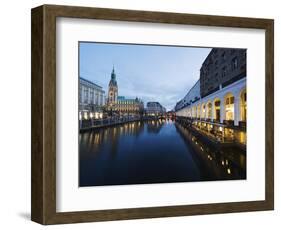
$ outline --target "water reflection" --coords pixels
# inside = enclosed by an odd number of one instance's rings
[[[215,146],[210,143],[207,143],[194,135],[190,130],[176,123],[176,127],[184,140],[185,140],[186,145],[192,148],[192,153],[196,155],[194,158],[198,158],[200,164],[208,170],[205,170],[213,174],[210,178],[215,178],[215,180],[238,179],[246,179],[246,155],[245,151],[240,149],[236,147],[231,147]]]
[[[158,134],[165,123],[165,120],[163,119],[159,119],[157,120],[150,120],[146,122],[147,132],[150,133]]]
[[[90,132],[83,133],[79,135],[79,186],[111,185],[156,183],[181,182],[232,179],[244,179],[246,176],[246,157],[244,153],[237,149],[231,148],[226,149],[222,148],[218,149],[202,141],[180,125],[171,120],[166,120],[152,120],[143,122],[139,121],[101,129]]]
[[[79,135],[80,155],[90,154],[95,155],[100,154],[106,152],[106,151],[112,155],[116,154],[118,150],[118,145],[119,139],[126,137],[133,137],[137,138],[142,132],[144,128],[144,124],[140,122],[133,122],[119,126],[103,128],[90,132],[86,132]]]

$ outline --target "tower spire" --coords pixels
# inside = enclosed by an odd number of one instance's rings
[[[114,64],[112,70],[111,74],[111,78],[109,82],[108,97],[108,103],[110,106],[117,103],[118,91],[118,87],[116,79],[115,69],[114,68]]]
[[[111,79],[115,81],[116,80],[116,76],[114,66],[113,64],[113,67],[111,75]]]

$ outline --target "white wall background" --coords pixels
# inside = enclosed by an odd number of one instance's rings
[[[41,4],[60,4],[117,8],[144,10],[165,11],[206,14],[271,18],[275,18],[275,112],[275,118],[281,117],[280,103],[281,91],[276,87],[280,86],[281,69],[279,64],[281,60],[281,49],[279,41],[281,40],[281,19],[279,1],[270,0],[254,1],[237,0],[233,1],[217,0],[206,1],[202,0],[140,0],[136,1],[124,0],[81,0],[77,1],[63,0],[36,0],[30,1],[10,0],[1,2],[0,13],[1,20],[0,49],[0,80],[0,99],[1,103],[0,122],[1,139],[0,146],[1,159],[0,164],[0,180],[1,184],[0,195],[0,229],[43,229],[44,227],[30,221],[30,110],[30,29],[30,9]],[[228,214],[200,216],[122,221],[51,226],[48,229],[102,229],[144,229],[148,228],[175,229],[213,229],[252,229],[263,227],[270,229],[276,229],[281,222],[281,202],[280,198],[281,184],[280,178],[281,170],[279,165],[281,161],[280,152],[280,135],[281,125],[279,120],[275,119],[275,206],[275,211]]]

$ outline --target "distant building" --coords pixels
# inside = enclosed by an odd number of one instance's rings
[[[146,114],[149,116],[154,116],[163,115],[166,111],[166,109],[158,102],[147,102]]]
[[[97,118],[103,116],[101,115],[102,113],[103,107],[105,104],[105,92],[102,88],[102,87],[88,80],[81,77],[79,79],[79,110],[80,118],[87,119],[91,117],[93,117]]]
[[[202,98],[216,91],[229,85],[238,80],[246,77],[246,49],[239,49],[217,48],[213,48],[203,63],[200,72],[200,93]]]
[[[195,84],[188,92],[183,99],[178,102],[175,107],[175,110],[178,110],[184,108],[186,106],[188,106],[197,101],[200,99],[200,80],[198,80]]]
[[[133,114],[138,114],[143,113],[144,108],[144,104],[143,103],[139,98],[131,99],[126,98],[123,96],[118,96],[117,101],[116,107],[115,107],[117,112],[120,114],[128,114],[126,115]]]

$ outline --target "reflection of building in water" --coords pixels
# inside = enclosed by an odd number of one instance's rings
[[[117,113],[123,115],[121,114],[127,115],[132,114],[130,115],[138,114],[142,114],[144,109],[144,107],[143,103],[140,98],[130,99],[123,96],[118,96],[118,87],[115,70],[114,71],[114,67],[111,74],[111,78],[108,87],[108,93],[107,110],[111,112]]]
[[[194,135],[189,129],[183,127],[182,125],[176,124],[176,128],[179,133],[185,141],[187,146],[191,146],[193,150],[194,158],[196,163],[200,162],[201,165],[203,161],[204,163],[203,169],[205,167],[207,174],[213,173],[214,174],[209,176],[218,178],[223,180],[228,179],[246,179],[246,153],[240,149],[233,147],[225,147],[219,148],[216,146],[209,143],[205,143],[203,139]],[[201,159],[198,162],[198,156]],[[201,172],[204,173],[204,170]]]
[[[200,100],[191,101],[185,104],[181,103],[176,105],[176,116],[191,119],[194,125],[198,128],[208,132],[208,134],[213,135],[215,134],[218,139],[237,142],[244,145],[246,144],[247,95],[246,88],[246,49],[230,49],[214,48],[204,61],[200,70]]]
[[[165,124],[166,120],[164,119],[158,119],[156,120],[149,120],[146,122],[147,126],[147,132],[150,133],[155,133],[155,134],[159,133],[164,124]]]
[[[81,77],[79,79],[79,113],[80,119],[101,118],[102,116],[103,107],[105,104],[105,92],[102,88],[102,87],[88,80]]]
[[[87,132],[80,134],[81,142],[80,146],[85,146],[83,147],[88,149],[83,149],[83,152],[90,154],[97,154],[100,152],[101,148],[112,148],[110,152],[114,154],[118,154],[116,152],[118,148],[119,140],[122,136],[133,136],[138,137],[143,130],[144,128],[144,123],[139,121],[135,121],[137,122],[131,122],[120,125],[119,125],[108,127],[103,128],[98,130],[94,130],[91,132]],[[107,144],[111,142],[110,146]]]
[[[146,115],[151,116],[155,116],[164,115],[166,111],[165,107],[164,107],[158,102],[147,102]]]

